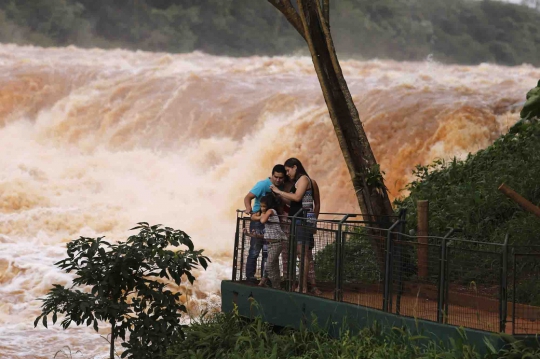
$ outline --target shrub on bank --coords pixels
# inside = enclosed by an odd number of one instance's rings
[[[460,331],[459,339],[454,340],[451,348],[447,348],[433,341],[425,341],[423,336],[416,336],[401,328],[394,328],[386,333],[377,325],[364,329],[356,334],[343,329],[339,338],[331,338],[325,330],[314,325],[308,330],[305,326],[298,330],[274,328],[259,317],[250,322],[236,313],[217,313],[211,316],[204,317],[184,330],[185,337],[169,348],[166,359],[179,359],[188,358],[192,359],[245,358],[309,358],[313,359],[342,358],[391,358],[395,359],[430,358],[441,358],[480,359],[481,357],[473,346],[468,344],[466,336]]]

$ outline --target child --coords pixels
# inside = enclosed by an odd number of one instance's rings
[[[278,203],[272,193],[261,198],[260,203],[261,209],[261,213],[253,216],[252,220],[259,220],[264,226],[264,239],[268,247],[268,255],[266,269],[266,273],[271,282],[273,288],[280,289],[280,278],[279,257],[282,247],[280,242],[287,240],[287,236],[282,230],[280,221],[277,213]],[[246,234],[252,236],[258,236],[255,233],[251,234],[245,229]],[[264,285],[265,280],[264,276],[260,283]]]

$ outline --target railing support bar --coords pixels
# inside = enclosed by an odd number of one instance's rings
[[[401,299],[404,289],[403,272],[404,266],[404,262],[405,258],[403,252],[403,247],[401,243],[402,239],[402,234],[405,233],[406,223],[406,209],[400,209],[399,215],[400,221],[400,227],[397,240],[398,244],[398,256],[399,260],[398,275],[398,292],[396,298],[396,314],[399,315],[401,307]]]
[[[244,262],[245,245],[246,237],[244,233],[242,231],[241,236],[241,257],[240,262],[241,260],[240,267],[240,276],[239,280],[242,281],[243,279],[243,274],[245,273]],[[244,212],[242,211],[241,217],[242,218],[238,219],[244,223],[243,227],[245,227],[246,222],[243,218],[243,214]],[[239,234],[239,240],[240,238],[240,232]]]
[[[445,311],[444,308],[446,300],[445,296],[446,288],[446,280],[447,282],[446,273],[447,249],[447,241],[450,236],[455,232],[455,229],[451,228],[450,229],[443,238],[441,243],[440,266],[439,272],[438,293],[437,318],[437,322],[442,323],[444,320]]]
[[[383,311],[388,312],[391,306],[391,289],[390,291],[392,277],[391,273],[392,269],[392,241],[391,237],[392,231],[398,224],[400,224],[401,220],[396,220],[388,230],[386,244],[386,249],[385,272],[384,292],[383,299]]]
[[[289,245],[288,271],[288,276],[287,291],[294,291],[294,284],[296,276],[296,239],[297,241],[296,234],[297,229],[296,226],[296,222],[298,215],[304,210],[301,209],[295,213],[292,218]]]
[[[516,314],[516,305],[515,307],[516,301],[516,274],[517,270],[516,259],[516,255],[514,249],[512,249],[512,253],[513,273],[513,290],[512,297],[513,295],[512,302],[512,335],[516,334],[515,333],[516,323],[515,324]]]
[[[504,242],[502,252],[501,290],[500,291],[500,332],[503,333],[505,332],[507,316],[507,304],[508,306],[507,297],[507,284],[508,262],[508,243],[509,235],[507,232]]]
[[[343,225],[348,218],[357,216],[353,214],[346,214],[340,221],[338,224],[338,230],[336,236],[335,272],[335,283],[334,300],[339,301],[339,302],[343,301],[343,283],[344,261],[344,249],[345,241],[343,235]]]
[[[233,254],[232,280],[233,282],[237,280],[238,255],[239,239],[239,227],[241,219],[243,215],[242,211],[237,210],[236,228],[235,233],[234,247]],[[240,276],[240,280],[242,276],[242,274],[241,273]]]

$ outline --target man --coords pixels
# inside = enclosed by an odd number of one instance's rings
[[[279,188],[283,188],[286,170],[284,166],[280,164],[274,166],[271,177],[267,178],[256,183],[255,185],[244,198],[245,212],[249,215],[256,213],[260,210],[260,199],[264,196],[271,193],[270,186],[273,185]],[[249,250],[246,265],[246,274],[247,280],[255,283],[256,281],[255,275],[258,256],[263,246],[263,241],[262,236],[265,226],[258,221],[251,220],[249,231],[261,235],[261,238],[257,238],[251,237]],[[261,271],[264,271],[264,263],[261,269]],[[252,204],[253,199],[254,200],[253,207]]]

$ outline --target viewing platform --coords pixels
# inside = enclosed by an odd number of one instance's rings
[[[497,243],[489,243],[460,238],[452,228],[443,236],[418,237],[407,233],[405,213],[390,217],[369,218],[356,214],[321,213],[314,229],[298,216],[281,217],[281,226],[289,239],[282,242],[282,254],[279,261],[282,278],[279,290],[260,286],[246,279],[246,265],[251,238],[243,231],[249,227],[250,219],[241,211],[237,211],[232,280],[222,282],[222,311],[231,311],[235,302],[240,314],[249,317],[257,313],[273,325],[297,327],[302,323],[311,323],[313,313],[321,325],[327,325],[329,331],[337,333],[343,323],[352,328],[363,328],[376,322],[387,327],[406,326],[411,330],[446,340],[458,334],[457,327],[463,327],[468,339],[481,345],[485,337],[495,343],[499,340],[491,334],[501,332],[518,336],[533,336],[540,333],[540,293],[535,285],[540,267],[540,246],[515,246],[510,244],[511,233]],[[314,237],[310,256],[298,252],[297,241],[307,234]],[[262,252],[257,259],[257,278],[261,278]],[[308,284],[304,289],[303,275],[307,270]],[[313,266],[305,262],[308,257],[312,258]]]

